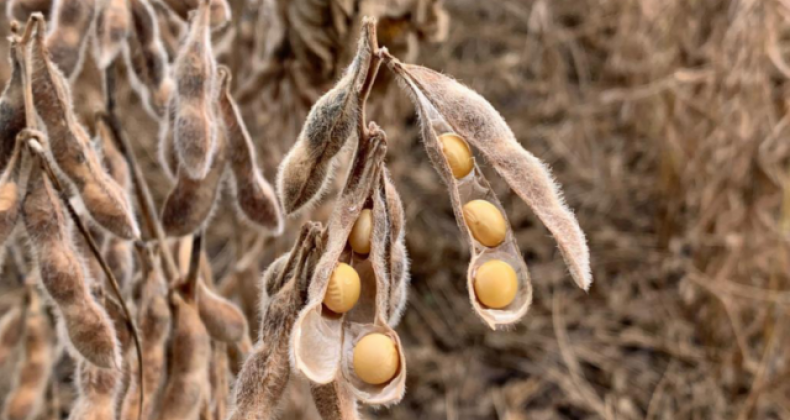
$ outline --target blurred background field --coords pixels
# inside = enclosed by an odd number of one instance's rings
[[[459,235],[445,187],[425,156],[412,106],[386,74],[378,83],[368,114],[390,134],[388,165],[407,209],[407,245],[413,264],[408,310],[398,329],[406,349],[408,370],[407,395],[400,405],[363,412],[370,419],[790,419],[790,189],[790,121],[786,99],[790,86],[790,2],[783,0],[506,0],[486,1],[470,0],[291,0],[235,1],[236,35],[217,34],[217,44],[235,39],[219,58],[233,67],[244,115],[260,151],[268,180],[273,181],[279,161],[293,142],[310,104],[334,82],[347,61],[362,14],[380,17],[380,42],[398,57],[447,73],[481,93],[503,114],[523,146],[550,164],[589,240],[595,282],[588,294],[575,287],[549,234],[524,203],[482,162],[511,220],[533,280],[534,302],[524,321],[509,331],[490,331],[471,311],[465,283],[469,252]],[[223,206],[209,232],[207,245],[219,283],[254,316],[257,276],[273,258],[289,248],[293,237],[266,239],[253,267],[233,273],[233,263],[257,240],[233,222],[233,211]],[[124,121],[160,205],[170,186],[158,167],[155,126],[127,86],[119,86]],[[282,419],[316,418],[304,384],[294,381],[283,408]],[[80,110],[89,116],[101,102],[100,90],[75,89]],[[63,357],[58,401],[66,407],[70,397],[68,357]],[[312,11],[270,16],[261,12],[264,3]],[[88,64],[81,77],[87,87],[99,74]],[[330,203],[309,216],[326,221]],[[302,220],[289,223],[291,235]],[[0,73],[7,80],[6,62]]]

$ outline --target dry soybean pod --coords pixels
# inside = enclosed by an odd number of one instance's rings
[[[94,29],[93,44],[93,49],[95,61],[100,69],[105,69],[112,63],[119,54],[124,46],[127,38],[131,31],[131,15],[129,7],[128,0],[104,0],[99,10]]]
[[[11,159],[0,177],[0,245],[3,245],[9,238],[13,236],[19,217],[21,206],[21,200],[25,193],[27,181],[26,177],[29,170],[29,159],[23,152],[23,146],[15,141],[16,146],[12,154]]]
[[[24,349],[21,362],[15,374],[13,388],[7,396],[3,405],[2,418],[6,420],[26,420],[35,418],[44,405],[43,400],[55,357],[55,351],[53,346],[50,327],[46,315],[36,291],[31,287],[28,296],[28,309],[25,317],[24,336]]]
[[[163,206],[161,219],[164,230],[170,236],[182,236],[190,234],[200,229],[209,218],[216,204],[226,164],[227,146],[224,136],[219,136],[217,155],[213,160],[211,168],[207,175],[202,179],[194,179],[187,175],[182,165],[179,167],[177,182],[167,197]]]
[[[410,264],[405,244],[405,217],[401,199],[390,177],[389,172],[385,169],[382,174],[381,186],[385,200],[386,212],[389,222],[389,245],[386,258],[390,277],[389,309],[386,315],[389,325],[395,327],[399,323],[408,299],[408,288],[410,280],[409,268]]]
[[[4,314],[0,320],[0,366],[4,365],[7,360],[12,356],[15,350],[23,338],[26,307],[25,309],[22,305],[16,305]]]
[[[18,51],[18,40],[13,36],[10,41],[9,56],[12,71],[11,76],[7,83],[0,99],[0,170],[4,170],[9,162],[16,147],[16,137],[21,130],[26,127],[23,80],[24,72],[20,60],[22,51]]]
[[[69,420],[115,420],[115,396],[121,385],[122,374],[121,370],[99,368],[83,360],[78,360],[76,370],[76,383],[78,396],[70,411]]]
[[[139,238],[139,231],[128,198],[123,191],[103,169],[97,153],[91,146],[90,138],[84,128],[78,121],[71,106],[72,100],[66,81],[49,60],[43,38],[44,24],[42,16],[34,14],[29,23],[26,35],[35,29],[36,33],[31,48],[27,49],[25,60],[25,67],[30,80],[36,80],[32,87],[34,105],[37,112],[47,129],[49,149],[59,168],[71,181],[78,191],[91,217],[100,225],[115,235],[128,239]]]
[[[378,179],[386,149],[386,140],[383,132],[371,125],[373,133],[369,140],[360,144],[355,157],[347,183],[331,216],[327,227],[328,233],[327,248],[317,266],[308,291],[309,300],[299,315],[294,328],[291,345],[295,369],[317,384],[326,384],[334,380],[339,370],[343,333],[344,315],[331,312],[323,305],[331,284],[338,284],[331,280],[337,268],[342,270],[352,277],[357,274],[345,264],[340,264],[342,258],[348,255],[347,244],[351,230]],[[336,292],[342,292],[333,288],[331,296],[337,296]],[[323,349],[320,353],[314,351],[317,347]]]
[[[52,9],[52,24],[46,39],[47,50],[52,61],[68,79],[74,80],[78,74],[83,62],[88,39],[95,19],[99,0],[53,0]]]
[[[158,259],[153,256],[150,250],[138,248],[143,274],[139,288],[137,319],[142,342],[143,353],[143,361],[146,368],[143,372],[143,380],[144,402],[142,409],[142,419],[148,419],[152,418],[157,401],[155,396],[159,395],[164,381],[166,369],[166,341],[169,335],[171,324],[171,314],[167,299],[167,286],[158,263]],[[132,420],[137,419],[139,407],[139,385],[137,375],[130,375],[131,381],[129,388],[121,408],[121,420]],[[135,364],[129,367],[136,368]]]
[[[148,0],[129,0],[132,22],[133,33],[127,38],[127,46],[124,50],[125,61],[130,70],[128,73],[131,84],[140,97],[147,111],[158,120],[165,117],[168,104],[172,95],[174,84],[170,74],[170,65],[168,56],[160,37],[159,25],[156,14]]]
[[[467,87],[444,75],[423,67],[401,63],[384,54],[390,68],[395,72],[403,87],[409,91],[423,119],[423,130],[429,154],[437,167],[446,167],[446,160],[437,154],[441,149],[435,139],[449,130],[475,147],[504,179],[517,195],[528,204],[555,237],[573,278],[577,285],[587,291],[592,282],[589,259],[589,252],[585,237],[574,215],[563,201],[558,187],[547,167],[519,144],[511,130],[498,112],[481,96]],[[453,184],[455,179],[441,169],[444,180]],[[437,164],[436,159],[441,161],[442,165]]]
[[[347,385],[341,381],[335,381],[324,385],[310,384],[312,397],[322,420],[356,420],[360,419],[358,408],[357,400],[350,392]]]
[[[212,28],[221,26],[230,21],[232,12],[228,0],[208,0],[210,3],[210,24]],[[182,19],[186,20],[194,9],[198,9],[202,0],[162,0],[166,5]]]
[[[16,20],[20,22],[26,22],[32,13],[39,12],[45,16],[49,15],[52,4],[52,0],[8,0],[6,7],[6,13],[9,21]]]
[[[210,170],[218,148],[218,129],[212,107],[215,99],[216,67],[212,51],[209,22],[209,4],[207,0],[203,0],[191,19],[189,32],[175,61],[173,71],[176,82],[176,88],[172,106],[174,106],[173,139],[180,170],[187,176],[196,180],[203,179]]]
[[[284,225],[279,203],[271,186],[264,178],[258,165],[255,148],[237,105],[232,97],[230,90],[231,77],[230,69],[221,65],[218,70],[220,95],[218,113],[224,123],[229,150],[228,160],[234,180],[235,193],[237,206],[244,218],[271,231],[276,235],[281,233]]]
[[[262,308],[260,333],[258,341],[243,366],[236,381],[234,392],[235,404],[228,420],[272,419],[276,415],[277,409],[290,378],[289,349],[291,330],[299,310],[305,302],[304,290],[321,251],[320,237],[322,233],[320,224],[309,223],[303,226],[299,236],[287,259],[280,259],[281,263],[271,265],[264,277],[283,285],[266,303]]]
[[[336,168],[338,155],[353,135],[359,123],[359,91],[367,78],[373,52],[369,37],[374,24],[367,20],[364,25],[355,59],[337,84],[317,101],[310,111],[298,139],[281,162],[277,179],[277,192],[286,214],[291,214],[316,202],[327,188]]]

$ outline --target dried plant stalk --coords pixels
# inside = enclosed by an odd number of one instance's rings
[[[4,402],[3,407],[2,418],[9,420],[28,420],[36,417],[43,406],[43,400],[55,357],[55,351],[52,343],[51,332],[46,316],[36,292],[31,288],[28,292],[28,305],[24,322],[24,350],[21,362],[15,375],[13,387]]]
[[[239,374],[234,391],[235,405],[229,418],[233,420],[261,420],[273,418],[289,380],[290,375],[289,356],[288,351],[292,326],[300,309],[305,301],[304,289],[312,275],[312,270],[322,250],[320,239],[322,230],[320,224],[305,224],[288,258],[275,266],[279,273],[272,273],[270,268],[264,278],[275,278],[274,282],[284,284],[274,296],[263,300],[260,333],[259,339]]]
[[[213,102],[215,98],[216,80],[216,66],[213,55],[210,33],[210,9],[208,1],[204,0],[191,19],[189,32],[175,61],[173,70],[176,81],[176,88],[172,106],[174,110],[173,133],[173,140],[180,169],[189,177],[196,180],[203,179],[210,170],[218,148],[217,122],[213,110]]]
[[[148,0],[129,0],[133,31],[128,38],[127,46],[124,50],[125,61],[130,71],[128,72],[131,84],[140,97],[147,111],[156,118],[161,119],[165,117],[170,99],[175,86],[170,74],[170,65],[167,53],[161,40],[158,20],[155,12]]]
[[[230,92],[231,75],[228,67],[223,66],[219,67],[219,79],[220,99],[218,107],[218,113],[224,123],[228,144],[230,149],[228,161],[234,180],[235,193],[237,206],[244,218],[256,225],[264,227],[276,235],[281,233],[284,225],[279,203],[270,184],[264,179],[258,164],[254,145],[247,130],[239,109]]]
[[[46,39],[46,49],[52,61],[67,79],[74,80],[81,70],[90,33],[96,16],[98,0],[53,0],[51,13],[52,17],[52,25]]]
[[[290,214],[307,207],[319,200],[334,175],[338,155],[353,134],[359,123],[359,91],[367,78],[373,52],[369,34],[372,30],[372,23],[368,22],[364,27],[356,57],[339,82],[318,100],[312,108],[297,140],[280,165],[277,182],[278,195],[286,213]]]
[[[360,144],[347,182],[327,226],[328,233],[327,248],[316,268],[309,290],[309,300],[299,315],[294,328],[291,347],[296,370],[303,374],[312,381],[319,384],[327,384],[335,379],[340,367],[343,323],[345,317],[327,311],[323,306],[323,302],[331,275],[340,261],[348,261],[349,255],[346,251],[350,231],[369,197],[374,186],[377,182],[386,150],[386,140],[383,132],[371,124],[371,138]],[[312,350],[317,348],[325,349],[319,354]]]
[[[111,64],[120,53],[132,28],[131,15],[128,0],[105,0],[99,9],[94,30],[93,42],[94,42],[93,48],[95,60],[100,69],[105,69]]]
[[[25,57],[25,67],[31,81],[34,104],[37,112],[47,129],[49,149],[59,168],[74,184],[91,216],[98,224],[117,236],[133,240],[139,236],[139,231],[129,202],[123,191],[103,169],[97,154],[91,145],[89,136],[83,126],[78,122],[71,105],[72,101],[67,82],[49,60],[43,38],[45,29],[43,19],[40,15],[33,15],[27,29],[27,33],[36,29],[36,35]]]

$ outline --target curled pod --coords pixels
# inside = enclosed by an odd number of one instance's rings
[[[24,71],[20,61],[21,53],[18,49],[16,39],[12,38],[10,51],[11,75],[0,98],[0,170],[5,170],[14,152],[16,143],[16,138],[20,131],[26,127],[26,123],[24,103],[24,96],[23,77]]]
[[[368,35],[372,29],[372,22],[366,21],[355,58],[338,83],[318,100],[311,109],[296,142],[286,155],[280,166],[277,181],[277,191],[286,214],[291,214],[317,201],[326,189],[334,175],[338,155],[354,134],[359,118],[359,90],[367,77],[372,54]]]
[[[408,288],[410,281],[409,267],[410,263],[405,244],[405,219],[402,201],[391,180],[389,172],[385,169],[381,175],[380,188],[384,197],[383,203],[389,226],[389,245],[386,249],[385,260],[391,281],[389,295],[389,304],[385,317],[393,328],[399,323],[408,299]]]
[[[131,31],[131,13],[129,7],[128,0],[105,0],[98,13],[94,30],[95,32],[93,39],[94,43],[93,48],[95,60],[100,69],[105,69],[112,63],[122,50],[128,36]]]
[[[235,304],[213,292],[201,280],[197,290],[198,296],[197,301],[199,314],[210,336],[215,340],[226,343],[233,343],[241,341],[248,334],[248,328],[247,321],[243,313]]]
[[[122,372],[115,369],[102,369],[83,360],[79,360],[76,366],[76,379],[77,397],[70,411],[69,420],[113,420],[115,416],[115,396],[121,385]]]
[[[208,3],[202,3],[191,20],[189,31],[175,61],[173,70],[176,81],[175,95],[173,99],[174,114],[173,127],[173,141],[180,168],[189,177],[198,180],[204,178],[210,170],[217,151],[217,126],[212,104],[215,100],[216,68],[212,50],[209,22],[210,12]]]
[[[228,0],[163,0],[168,7],[182,19],[186,20],[194,9],[197,9],[204,2],[209,3],[210,17],[210,24],[212,28],[222,26],[230,21],[232,12]]]
[[[261,319],[260,336],[238,375],[235,387],[234,404],[229,420],[264,419],[274,418],[290,377],[289,354],[289,344],[292,327],[298,312],[304,303],[304,296],[302,288],[309,279],[321,248],[318,240],[321,233],[320,224],[308,224],[303,227],[299,238],[285,263],[270,266],[279,267],[280,271],[276,282],[284,284],[268,301]]]
[[[8,0],[6,7],[6,12],[8,21],[16,20],[20,22],[25,22],[33,13],[37,12],[42,13],[45,17],[49,15],[52,4],[52,0]]]
[[[143,381],[144,403],[142,408],[143,418],[148,419],[153,418],[158,396],[163,385],[166,371],[166,343],[171,327],[171,313],[167,300],[167,287],[156,259],[149,253],[144,253],[140,259],[143,267],[143,277],[139,286],[138,299],[137,322],[141,340],[143,360],[145,368],[143,372]],[[130,383],[121,408],[121,419],[128,420],[137,419],[139,408],[139,385],[136,364],[130,364]]]
[[[178,172],[177,182],[166,199],[162,211],[162,223],[166,233],[171,236],[182,236],[190,234],[198,230],[209,218],[216,204],[226,163],[227,145],[224,138],[220,137],[217,151],[210,170],[203,179],[192,179],[180,165]]]
[[[36,250],[36,257],[40,273],[40,280],[50,299],[54,302],[60,325],[63,329],[73,355],[83,357],[99,367],[110,368],[120,366],[120,355],[115,329],[106,312],[95,300],[91,294],[85,268],[74,247],[59,200],[49,181],[39,170],[31,175],[31,188],[24,199],[22,213],[25,226],[32,249]]]
[[[44,44],[43,34],[45,24],[40,16],[34,15],[32,24],[37,24],[37,33],[25,57],[26,67],[35,81],[32,86],[34,105],[47,130],[49,149],[58,167],[68,178],[76,188],[91,217],[101,226],[115,235],[127,239],[139,238],[139,231],[128,197],[120,186],[106,173],[85,129],[78,121],[71,105],[72,101],[67,83],[60,72],[52,65],[47,56],[47,48]]]
[[[156,13],[148,0],[129,0],[133,33],[127,39],[127,47],[123,50],[125,60],[130,71],[128,73],[132,87],[137,92],[149,114],[158,119],[165,118],[167,107],[175,87],[170,74],[169,58],[160,37],[159,25]]]
[[[0,320],[0,366],[4,365],[7,360],[12,356],[15,350],[23,338],[24,328],[24,318],[25,310],[20,306],[15,306],[4,314]]]
[[[323,420],[359,420],[358,406],[356,398],[351,394],[346,384],[340,381],[334,381],[330,383],[322,385],[314,384],[310,384],[311,395],[315,404],[317,410]]]
[[[308,301],[295,323],[291,345],[295,369],[317,384],[328,384],[336,378],[340,366],[343,324],[346,316],[359,314],[369,309],[367,303],[370,299],[370,290],[375,294],[376,288],[365,282],[369,278],[364,271],[355,280],[356,272],[363,270],[369,271],[370,265],[366,258],[359,264],[352,260],[353,254],[348,247],[348,238],[355,223],[378,181],[386,148],[386,140],[383,132],[372,126],[373,134],[368,142],[361,143],[358,149],[346,185],[330,218],[327,228],[328,232],[327,247],[317,266],[308,291]],[[362,278],[360,301],[348,314],[339,314],[329,310],[324,304],[328,297],[336,301],[336,307],[348,307],[348,303],[353,306],[354,302],[346,302],[342,287],[348,284],[359,291]],[[341,266],[347,277],[335,272]],[[317,348],[324,350],[319,354],[313,350]],[[347,268],[347,264],[354,265],[353,269]]]
[[[172,356],[170,359],[172,363],[162,396],[164,403],[160,407],[157,419],[161,420],[192,419],[197,420],[199,416],[202,402],[209,397],[209,366],[211,351],[210,338],[200,319],[198,312],[192,303],[186,301],[177,294],[173,294],[171,300],[173,320],[170,342]]]
[[[30,297],[30,301],[25,319],[22,359],[15,373],[12,387],[3,404],[2,418],[9,420],[25,420],[35,418],[44,404],[43,400],[55,358],[55,352],[51,338],[51,333],[46,314],[42,308],[36,293],[32,291]]]
[[[47,50],[52,61],[67,78],[74,80],[78,74],[83,62],[88,39],[96,16],[98,0],[54,0],[52,6],[52,25],[46,39]]]
[[[428,153],[440,173],[453,192],[454,202],[467,203],[466,195],[486,195],[472,191],[466,194],[464,190],[476,188],[481,175],[476,167],[469,176],[459,179],[454,178],[443,155],[439,134],[455,133],[481,153],[521,199],[527,203],[555,237],[573,278],[579,287],[587,290],[592,282],[588,248],[584,234],[571,210],[563,202],[560,191],[549,170],[541,161],[522,147],[500,114],[481,96],[467,87],[444,75],[423,67],[401,63],[389,58],[388,64],[398,77],[401,85],[409,91],[423,121],[423,136]],[[456,216],[462,216],[461,212],[456,211]]]
[[[277,234],[281,233],[283,228],[283,219],[277,199],[271,186],[264,178],[258,166],[256,152],[252,141],[237,105],[231,96],[230,87],[231,78],[230,70],[222,65],[219,69],[219,76],[220,98],[218,106],[219,115],[223,122],[230,150],[228,160],[233,178],[237,206],[244,218],[256,225],[261,226]]]

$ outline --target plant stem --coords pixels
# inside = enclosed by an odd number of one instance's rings
[[[364,32],[366,37],[366,41],[370,50],[371,58],[370,64],[364,81],[360,89],[358,96],[358,106],[359,110],[358,127],[358,132],[360,141],[367,141],[370,134],[366,124],[366,103],[376,79],[381,62],[379,55],[379,48],[377,39],[376,20],[371,19],[366,21],[362,24],[368,27]]]

